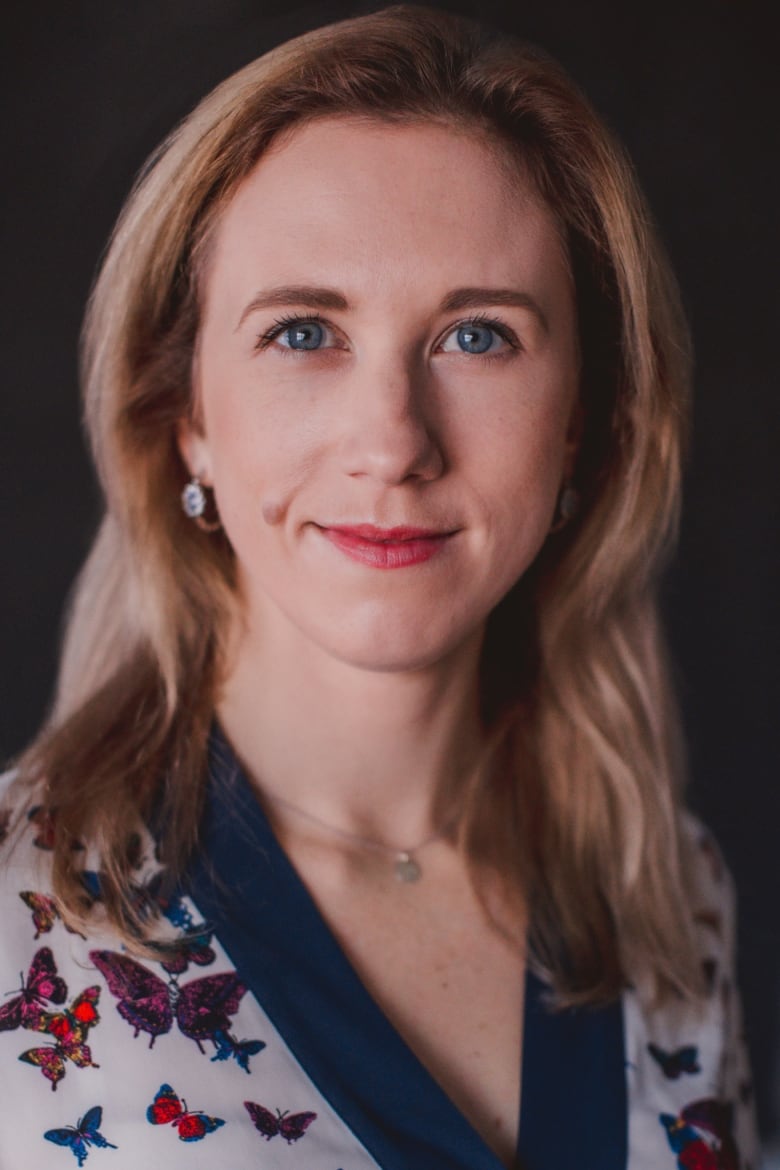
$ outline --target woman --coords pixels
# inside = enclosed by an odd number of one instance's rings
[[[142,175],[120,221],[89,307],[85,354],[86,411],[107,502],[106,518],[75,595],[54,715],[9,782],[3,914],[5,987],[23,983],[0,1007],[0,1055],[6,1068],[0,1165],[37,1167],[93,1157],[109,1164],[422,1168],[748,1166],[753,1152],[732,965],[733,920],[728,883],[708,837],[680,812],[677,738],[653,593],[675,523],[688,381],[685,334],[674,290],[625,159],[568,78],[535,51],[434,10],[400,7],[321,29],[280,47],[224,83],[174,133]]]

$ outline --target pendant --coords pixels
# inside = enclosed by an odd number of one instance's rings
[[[397,855],[394,865],[395,876],[398,881],[404,883],[413,883],[418,881],[421,876],[421,869],[415,860],[406,852],[402,852]]]

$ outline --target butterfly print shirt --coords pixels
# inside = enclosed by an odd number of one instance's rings
[[[49,890],[50,829],[40,811],[27,809],[21,834],[11,832],[0,856],[0,1030],[0,1170],[53,1170],[83,1165],[106,1170],[256,1170],[502,1170],[502,1164],[413,1054],[363,986],[277,841],[228,744],[217,732],[212,741],[209,794],[201,850],[176,894],[164,894],[150,842],[138,848],[138,896],[161,911],[181,945],[158,960],[128,954],[110,930],[99,925],[100,867],[85,852],[85,885],[95,899],[95,926],[88,939],[65,929]],[[517,1167],[521,1170],[670,1170],[694,1166],[707,1170],[758,1170],[733,968],[733,908],[729,880],[715,847],[700,826],[689,818],[685,827],[693,860],[695,908],[711,995],[698,1013],[679,1005],[650,1011],[633,991],[604,1009],[550,1013],[539,980],[526,976],[522,1092]]]

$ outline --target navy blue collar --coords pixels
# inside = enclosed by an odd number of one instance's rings
[[[210,748],[210,778],[200,851],[184,884],[241,975],[309,1077],[384,1170],[504,1170],[501,1163],[404,1042],[363,985],[280,846],[236,758],[220,732],[213,733]],[[540,981],[529,973],[526,981],[521,1119],[517,1166],[527,1170],[625,1170],[627,1153],[622,1011],[619,1002],[602,1010],[548,1012]]]

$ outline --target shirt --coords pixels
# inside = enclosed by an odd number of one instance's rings
[[[151,842],[137,865],[137,897],[161,911],[182,945],[156,959],[129,954],[112,931],[97,921],[88,939],[65,929],[48,886],[48,826],[41,810],[30,809],[18,841],[11,832],[0,866],[0,988],[7,992],[0,1004],[0,1170],[49,1170],[90,1161],[91,1170],[173,1170],[206,1167],[222,1170],[501,1170],[501,1163],[404,1042],[360,981],[271,830],[249,782],[223,737],[217,732],[211,742],[209,787],[200,848],[174,894],[164,894]],[[631,989],[607,1008],[549,1011],[542,983],[530,972],[526,978],[518,1166],[526,1170],[756,1170],[747,1063],[739,1031],[739,1002],[733,980],[733,901],[728,875],[710,837],[693,818],[685,818],[687,840],[693,859],[695,912],[711,994],[699,1009],[678,1003],[651,1011]],[[85,852],[85,885],[99,899],[99,863]]]

